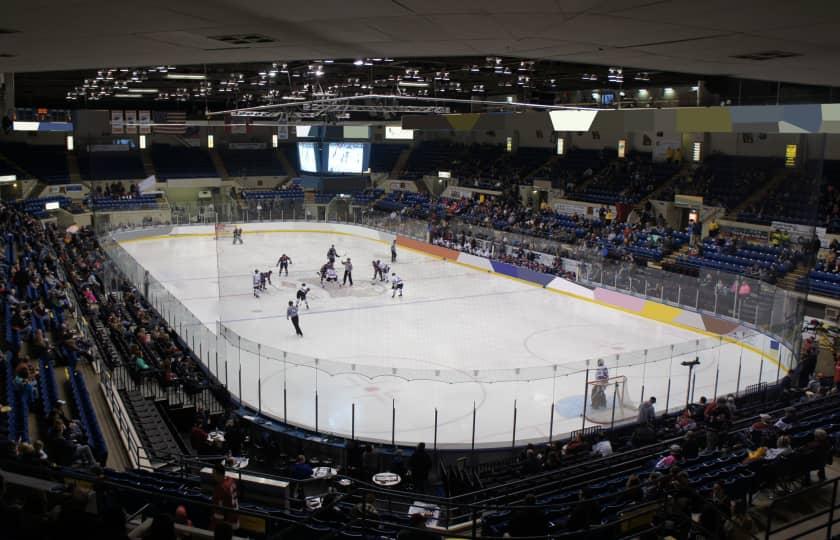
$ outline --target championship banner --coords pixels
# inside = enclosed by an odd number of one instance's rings
[[[137,111],[127,110],[124,112],[125,122],[125,134],[137,134]]]
[[[111,110],[111,119],[110,121],[112,134],[124,134],[124,120],[123,111],[119,110]]]
[[[278,126],[277,129],[278,140],[288,140],[289,138],[289,131],[288,126],[284,125],[285,126]]]
[[[147,110],[138,110],[139,132],[141,134],[151,134],[151,128],[150,124],[152,124],[151,111]]]
[[[152,175],[141,181],[138,185],[138,191],[142,194],[155,189],[156,185],[156,176]]]

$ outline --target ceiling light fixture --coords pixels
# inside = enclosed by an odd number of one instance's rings
[[[206,75],[202,74],[173,73],[166,73],[165,78],[172,80],[206,80]]]

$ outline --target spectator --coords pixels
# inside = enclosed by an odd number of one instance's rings
[[[190,441],[192,448],[196,453],[201,454],[207,447],[208,433],[203,429],[200,421],[196,421],[190,432]]]
[[[379,460],[377,455],[374,451],[372,445],[366,445],[362,456],[362,460],[365,477],[371,477],[380,471],[378,464]]]
[[[419,493],[425,493],[428,476],[432,464],[432,460],[425,450],[426,446],[424,442],[419,442],[413,454],[409,459],[408,463],[415,489]]]
[[[524,500],[525,507],[515,509],[511,514],[508,532],[511,537],[540,537],[549,535],[549,521],[545,513],[537,504],[536,497],[532,494],[527,494]]]
[[[300,453],[297,457],[296,463],[292,467],[290,472],[292,477],[299,480],[307,479],[312,477],[313,473],[313,468],[308,464],[304,455]]]
[[[587,529],[591,526],[597,524],[600,520],[600,509],[597,503],[591,499],[591,496],[588,488],[584,488],[579,491],[578,497],[578,501],[572,509],[567,525],[568,530],[573,531]]]
[[[809,464],[810,468],[805,481],[806,483],[810,483],[810,472],[816,470],[818,474],[819,481],[823,481],[826,479],[825,466],[830,464],[834,461],[831,452],[831,445],[826,431],[822,429],[816,429],[813,434],[813,439],[802,447],[800,451],[804,461]]]
[[[378,518],[378,511],[376,507],[376,496],[372,493],[366,493],[362,501],[361,501],[354,506],[352,512],[352,517],[358,519],[374,519]]]
[[[695,459],[699,454],[699,444],[696,437],[696,433],[693,431],[687,431],[681,444],[682,450],[682,454],[685,459]]]
[[[641,502],[644,498],[643,492],[640,479],[635,473],[628,476],[625,486],[625,491],[622,496],[623,501],[628,503],[637,502]]]
[[[327,493],[322,500],[321,506],[313,513],[313,517],[321,521],[337,523],[343,523],[347,517],[343,511],[338,508],[339,496],[335,493]]]
[[[604,434],[599,432],[596,436],[596,442],[592,448],[592,455],[599,457],[606,457],[612,455],[613,451],[611,443],[609,439],[604,436]]]
[[[212,498],[212,502],[215,507],[211,517],[211,528],[214,528],[217,523],[225,522],[235,530],[239,528],[239,520],[237,512],[239,507],[238,500],[238,491],[236,481],[232,478],[227,477],[225,468],[222,464],[218,463],[213,468],[213,478],[215,485]]]
[[[656,398],[652,395],[649,399],[642,403],[640,407],[637,422],[642,423],[653,424],[655,420],[655,411],[654,406],[656,402]]]

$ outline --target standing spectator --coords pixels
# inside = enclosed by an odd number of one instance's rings
[[[656,402],[656,398],[652,396],[642,404],[639,409],[638,420],[639,423],[647,423],[652,424],[655,419],[655,410],[654,406]]]
[[[215,484],[212,500],[213,505],[217,507],[213,511],[211,522],[211,528],[215,528],[216,524],[223,522],[227,523],[234,529],[238,529],[239,525],[239,520],[237,512],[239,507],[238,502],[238,491],[236,481],[232,478],[227,477],[225,468],[222,464],[218,463],[213,467],[213,477]]]
[[[430,469],[432,464],[432,460],[425,450],[426,446],[424,442],[419,442],[414,452],[409,461],[409,466],[414,484],[415,490],[419,493],[424,493],[426,490],[426,486]]]

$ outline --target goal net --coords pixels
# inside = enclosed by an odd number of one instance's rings
[[[221,223],[217,223],[215,226],[215,239],[218,240],[221,238],[232,238],[234,226],[232,225]]]
[[[638,412],[638,406],[630,400],[626,376],[617,376],[602,380],[592,380],[587,382],[587,390],[586,419],[591,422],[601,424],[609,424],[637,418]]]

